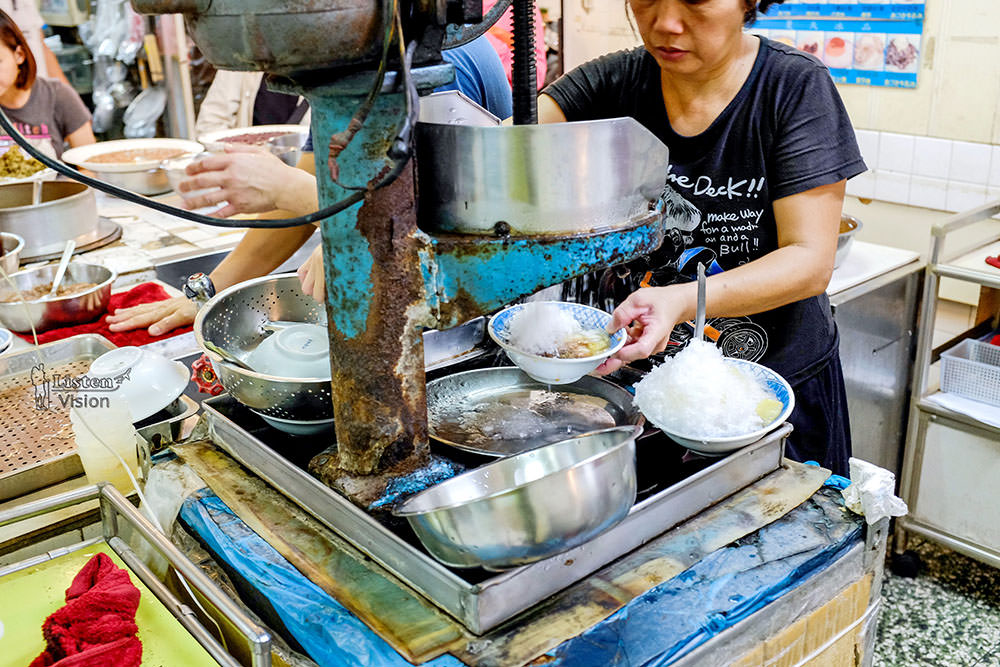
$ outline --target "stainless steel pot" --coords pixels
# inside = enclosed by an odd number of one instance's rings
[[[538,235],[588,232],[619,227],[648,212],[650,203],[661,195],[668,170],[669,150],[659,139],[632,118],[619,118],[589,121],[506,127],[483,127],[419,122],[417,126],[417,162],[420,196],[418,215],[421,227],[434,232],[492,235],[500,222],[511,235]]]
[[[171,186],[167,176],[167,172],[160,166],[154,168],[137,171],[97,171],[91,166],[87,166],[102,180],[114,185],[142,195],[153,195],[165,193],[171,190]]]
[[[13,331],[23,333],[30,332],[33,324],[35,332],[92,321],[106,312],[116,274],[104,266],[71,262],[67,267],[62,284],[95,283],[95,287],[79,294],[36,301],[0,303],[0,325]],[[52,265],[18,272],[10,276],[20,290],[27,290],[37,286],[52,282],[58,266]],[[0,298],[9,296],[12,290],[5,280],[0,286]]]
[[[586,434],[493,462],[443,482],[408,498],[393,513],[406,518],[429,553],[448,566],[504,569],[540,560],[581,545],[624,519],[636,499],[635,439],[643,429],[638,426],[621,426]]]
[[[2,242],[3,252],[0,256],[0,265],[5,273],[9,275],[15,273],[19,269],[20,257],[25,246],[25,242],[23,238],[18,235],[7,232],[0,232],[0,244]]]
[[[26,244],[21,254],[26,257],[34,257],[60,251],[68,239],[74,239],[78,248],[93,242],[101,237],[96,201],[92,190],[83,184],[65,181],[46,181],[41,184],[41,203],[32,205],[33,183],[20,183],[0,186],[0,231],[13,233],[23,238]]]

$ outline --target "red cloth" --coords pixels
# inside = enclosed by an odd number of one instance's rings
[[[64,339],[78,334],[93,333],[102,335],[118,347],[127,346],[139,346],[188,332],[192,330],[192,326],[180,327],[160,336],[150,336],[145,328],[122,332],[112,332],[107,329],[106,314],[94,322],[54,329],[38,334],[39,344]],[[127,291],[113,294],[109,301],[108,312],[113,312],[118,309],[164,300],[172,297],[161,286],[154,283],[142,283]],[[34,342],[30,332],[14,334],[29,342]]]
[[[137,634],[135,616],[141,593],[130,579],[128,572],[116,566],[109,556],[99,552],[89,560],[73,580],[65,595],[66,605],[48,617],[42,627],[47,649],[33,660],[29,667],[136,667],[141,664],[142,646]]]

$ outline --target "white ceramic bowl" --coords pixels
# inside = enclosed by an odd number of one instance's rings
[[[233,145],[253,146],[265,150],[272,150],[265,138],[258,142],[250,141],[235,142],[231,139],[246,135],[269,134],[275,133],[279,136],[294,134],[305,134],[309,133],[309,127],[304,125],[280,124],[263,125],[241,128],[235,128],[204,133],[198,137],[198,141],[213,151],[223,151],[226,145]]]
[[[289,326],[278,331],[262,341],[248,356],[247,363],[257,372],[285,378],[306,379],[331,379],[328,332],[326,328],[316,324],[303,323]]]
[[[255,410],[251,409],[257,415],[274,428],[290,434],[299,436],[310,435],[314,435],[325,431],[332,430],[334,423],[334,418],[314,420],[292,420],[268,416]]]
[[[489,320],[488,329],[490,337],[500,346],[515,365],[535,380],[547,384],[566,384],[574,382],[596,369],[602,362],[614,354],[625,345],[627,338],[625,330],[621,329],[610,335],[611,347],[600,354],[581,358],[565,358],[547,357],[519,350],[509,343],[509,326],[514,316],[524,309],[525,303],[508,307],[495,315]],[[583,327],[605,330],[611,322],[611,315],[598,309],[580,304],[565,302],[539,302],[556,305],[561,309],[570,313]]]
[[[697,453],[713,456],[725,455],[757,441],[786,421],[794,408],[794,393],[787,381],[772,370],[764,366],[750,361],[727,358],[725,362],[739,367],[754,376],[759,384],[765,387],[784,407],[777,418],[762,428],[747,434],[723,437],[709,437],[675,432],[657,423],[649,415],[645,415],[649,421],[678,443]]]
[[[133,423],[144,419],[167,407],[181,395],[190,380],[189,372],[182,362],[169,360],[159,355],[138,347],[129,346],[111,350],[93,361],[87,375],[91,383],[99,386],[84,389],[86,394],[97,397],[113,395],[121,399],[129,409]]]

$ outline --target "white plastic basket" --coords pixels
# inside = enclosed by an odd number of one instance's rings
[[[941,353],[941,391],[1000,406],[1000,347],[972,339],[968,339]]]

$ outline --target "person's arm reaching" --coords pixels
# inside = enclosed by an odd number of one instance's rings
[[[279,266],[308,240],[315,230],[313,224],[283,229],[249,229],[236,248],[209,274],[218,292],[245,280],[268,274]],[[107,318],[110,331],[126,331],[146,327],[151,336],[160,335],[193,322],[197,311],[196,305],[184,296],[118,310]]]
[[[738,317],[763,312],[822,293],[828,285],[832,272],[846,181],[841,181],[777,200],[773,204],[778,234],[778,249],[744,265],[709,278],[706,284],[706,313],[708,317]],[[598,369],[599,374],[611,372],[628,362],[644,358],[665,349],[672,329],[677,323],[695,318],[697,302],[696,284],[692,282],[668,286],[641,288],[632,294],[613,312],[612,330],[627,327],[630,342]]]
[[[205,189],[211,190],[197,196],[184,198],[183,205],[190,210],[216,205],[224,201],[228,204],[211,215],[222,218],[241,213],[258,213],[277,210],[285,211],[293,217],[318,211],[318,197],[315,177],[306,170],[288,166],[276,156],[263,150],[237,146],[227,146],[225,154],[212,155],[191,163],[187,168],[188,177],[178,185],[182,193]]]

